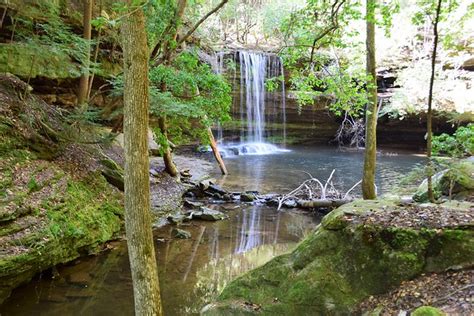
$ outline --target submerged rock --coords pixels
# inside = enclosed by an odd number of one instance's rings
[[[474,231],[471,226],[465,226],[465,220],[473,222],[468,208],[462,205],[457,208],[452,205],[447,209],[440,208],[436,217],[449,217],[453,220],[436,222],[436,227],[429,227],[431,218],[425,224],[424,220],[426,209],[406,211],[405,216],[412,216],[402,221],[398,219],[401,209],[392,202],[385,201],[356,201],[338,208],[324,217],[321,224],[292,253],[277,257],[263,266],[247,273],[229,284],[220,295],[217,302],[207,307],[205,315],[241,315],[254,312],[244,307],[249,302],[260,307],[259,311],[264,314],[291,315],[351,314],[358,303],[369,296],[386,292],[406,280],[411,279],[423,273],[443,271],[447,269],[469,267],[474,265]],[[464,219],[456,223],[458,217]],[[409,227],[403,223],[412,223]]]
[[[173,228],[172,233],[175,238],[183,239],[187,239],[191,238],[191,233],[188,231],[177,228]]]

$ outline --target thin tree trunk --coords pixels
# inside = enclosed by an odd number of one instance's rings
[[[362,183],[363,199],[375,199],[376,197],[375,181],[376,159],[376,136],[377,114],[377,93],[376,72],[375,49],[375,8],[376,0],[367,0],[366,6],[367,6],[366,16],[367,30],[366,46],[367,50],[367,61],[366,68],[369,79],[367,91],[368,95],[368,102],[366,112],[366,128],[365,151],[364,166]]]
[[[130,8],[130,14],[125,18],[122,25],[122,45],[124,56],[124,129],[125,163],[124,181],[125,185],[125,221],[128,250],[133,282],[136,315],[163,315],[162,310],[157,268],[151,226],[149,170],[148,147],[148,117],[149,113],[148,68],[148,50],[145,29],[145,18],[142,8]],[[132,0],[125,2],[131,7]]]
[[[83,64],[84,72],[81,77],[80,80],[78,92],[78,105],[82,107],[87,101],[87,96],[89,79],[90,57],[90,50],[91,30],[92,8],[93,4],[93,0],[84,0],[83,21],[83,36],[87,43],[86,53],[84,59]]]
[[[173,177],[177,177],[178,175],[178,171],[176,166],[173,161],[172,154],[168,143],[166,146],[165,150],[163,154],[163,158],[165,166],[165,171],[170,175]],[[166,118],[165,116],[161,116],[159,119],[159,127],[161,132],[167,141],[168,141],[167,129]]]
[[[432,109],[433,91],[435,75],[435,68],[439,36],[438,31],[438,26],[440,14],[441,10],[442,0],[438,0],[435,19],[433,24],[434,28],[434,39],[432,56],[431,61],[431,72],[429,92],[428,101],[427,124],[427,146],[428,168],[428,177],[427,181],[428,187],[428,199],[434,203],[435,199],[433,191],[432,178],[433,173],[432,152]]]
[[[207,130],[208,136],[209,134],[210,145],[212,149],[214,156],[219,165],[221,171],[223,175],[227,175],[228,173],[224,162],[222,158],[218,149],[217,144],[212,133],[212,131],[208,126]]]

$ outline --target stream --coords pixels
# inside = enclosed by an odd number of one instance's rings
[[[291,251],[301,239],[317,225],[321,216],[293,209],[279,212],[273,208],[262,206],[224,204],[211,206],[226,212],[230,216],[227,220],[216,222],[193,221],[181,227],[192,233],[191,239],[176,239],[172,237],[172,226],[168,225],[154,230],[155,246],[158,260],[161,292],[165,315],[194,315],[217,295],[229,281],[247,271],[263,264],[278,255]],[[11,298],[0,307],[0,315],[133,315],[133,291],[125,241],[110,243],[110,249],[100,255],[81,258],[69,264],[60,266],[54,271],[44,272],[29,283],[13,291]],[[334,181],[336,186],[347,189],[361,178],[363,159],[363,152],[343,151],[331,148],[292,147],[290,151],[269,155],[238,156],[226,159],[230,175],[218,178],[219,183],[227,188],[235,189],[258,190],[262,192],[287,192],[308,177],[303,170],[321,179],[327,178],[332,170],[336,169]],[[377,184],[380,192],[385,192],[396,183],[398,178],[424,159],[408,153],[378,155]]]

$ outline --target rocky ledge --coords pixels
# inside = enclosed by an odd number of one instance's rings
[[[399,286],[403,281],[412,279],[425,273],[440,272],[473,268],[474,262],[474,216],[472,203],[453,202],[440,205],[399,205],[393,201],[380,200],[376,201],[361,201],[357,200],[333,211],[324,217],[321,224],[292,253],[278,257],[264,265],[236,279],[225,288],[216,302],[205,307],[204,315],[242,315],[258,313],[262,314],[285,315],[346,314],[355,312],[361,302],[371,296],[385,293]]]

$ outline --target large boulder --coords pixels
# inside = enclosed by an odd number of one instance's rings
[[[265,315],[302,315],[351,314],[358,303],[369,296],[386,292],[402,282],[424,273],[442,271],[452,268],[472,267],[474,263],[474,233],[469,208],[473,205],[456,204],[448,207],[431,205],[425,208],[410,207],[411,209],[402,208],[391,202],[377,201],[356,201],[339,208],[325,216],[321,224],[292,253],[275,258],[263,266],[251,271],[232,282],[223,290],[216,303],[207,306],[204,310],[205,315],[244,315],[258,313]],[[449,218],[463,218],[460,222]]]
[[[474,160],[472,157],[452,164],[449,168],[439,172],[432,177],[433,190],[436,200],[443,196],[447,196],[464,198],[472,194],[474,190]],[[414,194],[413,198],[415,201],[422,202],[428,201],[428,187],[427,180],[425,179]]]

